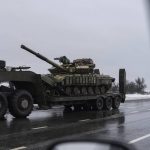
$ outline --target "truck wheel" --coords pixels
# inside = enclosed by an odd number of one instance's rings
[[[108,96],[108,97],[105,98],[104,107],[106,110],[110,110],[112,106],[112,98]]]
[[[0,119],[2,119],[6,113],[7,111],[8,105],[6,97],[1,93],[0,94]]]
[[[121,99],[119,96],[116,96],[113,101],[112,106],[113,109],[118,109],[120,105]]]
[[[17,118],[24,118],[26,117],[32,112],[33,108],[33,100],[32,96],[28,91],[24,90],[17,90],[11,98],[10,97],[9,104],[9,110],[12,115]]]
[[[104,105],[104,102],[102,97],[101,97],[97,98],[97,99],[94,104],[93,106],[93,110],[99,110],[99,111],[103,109]]]

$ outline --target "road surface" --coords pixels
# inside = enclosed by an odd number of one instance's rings
[[[63,107],[54,107],[53,109],[44,111],[40,110],[41,111],[35,111],[26,119],[15,119],[9,114],[6,115],[6,119],[0,121],[0,149],[7,149],[12,150],[21,149],[46,149],[49,143],[57,139],[65,138],[82,137],[89,137],[94,138],[107,137],[120,140],[125,141],[136,146],[138,150],[149,149],[150,145],[150,100],[143,101],[137,100],[139,101],[131,101],[121,105],[119,110],[113,110],[110,112],[98,112],[94,111],[90,112],[72,112],[68,113],[64,112]]]

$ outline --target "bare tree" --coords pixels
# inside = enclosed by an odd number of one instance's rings
[[[142,78],[138,77],[134,82],[132,81],[126,81],[126,93],[132,94],[135,93],[141,93],[141,94],[145,93],[145,88],[147,87],[145,83],[145,81],[143,77]],[[119,91],[119,84],[118,83],[114,83],[112,86],[112,91],[115,92]]]
[[[117,83],[113,83],[112,88],[113,93],[114,92],[118,92],[119,90],[119,84]]]
[[[135,79],[136,86],[137,90],[136,88],[137,93],[144,93],[145,88],[147,87],[145,83],[145,81],[143,77],[142,78],[138,77],[139,78]]]

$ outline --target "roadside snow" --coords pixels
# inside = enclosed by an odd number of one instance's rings
[[[135,100],[146,99],[150,99],[150,93],[149,95],[135,94],[126,94],[126,100]]]

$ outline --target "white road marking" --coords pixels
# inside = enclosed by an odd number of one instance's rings
[[[150,109],[146,109],[149,110],[150,112]]]
[[[79,122],[82,122],[92,120],[90,119],[86,119],[82,120],[79,120]]]
[[[130,114],[134,113],[138,113],[140,111],[132,111],[134,112],[130,112]]]
[[[142,140],[147,138],[150,137],[150,134],[147,134],[147,135],[140,137],[129,142],[129,144],[132,144]]]
[[[41,127],[31,128],[34,130],[43,129],[48,128],[48,126],[45,126]]]
[[[22,147],[19,147],[11,149],[9,150],[20,150],[28,148],[24,146],[20,146]]]

